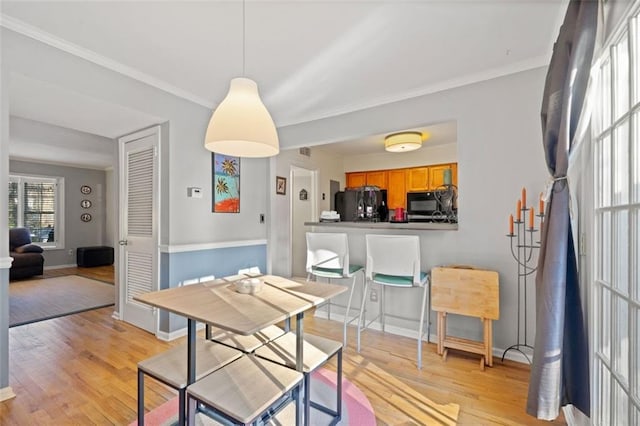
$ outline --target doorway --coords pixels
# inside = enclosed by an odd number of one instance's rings
[[[317,220],[317,171],[302,168],[295,166],[291,166],[290,179],[292,183],[291,188],[291,236],[291,264],[292,277],[306,277],[306,233],[309,228],[303,224],[306,222],[312,222]]]

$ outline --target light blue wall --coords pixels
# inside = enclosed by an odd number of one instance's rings
[[[260,245],[221,248],[174,253],[162,253],[160,259],[161,263],[160,274],[160,289],[177,287],[186,282],[197,280],[211,276],[222,277],[236,274],[239,269],[258,266],[262,272],[266,272],[266,244],[258,244]],[[160,311],[160,331],[170,333],[186,327],[186,320],[182,317]]]

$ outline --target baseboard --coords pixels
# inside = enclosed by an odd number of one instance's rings
[[[118,311],[114,311],[112,314],[112,318],[117,320],[121,320],[120,313]]]
[[[158,332],[155,336],[160,340],[167,341],[171,341],[176,339],[187,335],[187,327],[168,333],[166,332]],[[205,324],[199,322],[196,326],[197,331],[203,330],[205,328]]]
[[[15,397],[16,397],[16,395],[13,391],[11,387],[0,388],[0,401],[3,401],[11,399]]]
[[[385,327],[385,332],[392,334],[414,339],[416,338],[417,330],[400,327],[386,324]],[[525,356],[516,351],[510,351],[505,354],[505,359],[525,364],[529,364],[529,362]],[[327,312],[323,309],[316,309],[314,316],[324,319],[328,319]],[[504,349],[494,347],[492,350],[494,357],[501,359],[504,352]],[[344,315],[332,312],[331,319],[333,321],[344,322]],[[368,329],[379,331],[383,331],[379,322],[369,324]],[[437,334],[429,333],[429,341],[433,343],[437,343]],[[435,323],[432,323],[432,330],[435,330]],[[352,326],[357,326],[355,321],[350,324]]]

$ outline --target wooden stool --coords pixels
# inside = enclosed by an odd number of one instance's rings
[[[190,425],[194,425],[197,403],[204,405],[203,412],[214,419],[226,424],[249,424],[259,420],[266,420],[274,415],[293,400],[296,404],[296,418],[300,419],[299,389],[303,382],[303,374],[297,371],[259,358],[253,355],[245,355],[235,361],[221,368],[202,379],[187,387],[187,400],[189,408],[188,420]]]
[[[304,392],[304,419],[305,425],[309,425],[310,408],[312,407],[334,417],[333,424],[337,423],[341,419],[342,413],[342,351],[343,347],[342,343],[318,336],[305,333],[303,347],[303,369],[305,385]],[[335,411],[310,400],[311,373],[327,362],[333,355],[337,355],[337,374],[336,407]],[[255,355],[287,367],[295,369],[296,365],[296,335],[290,332],[256,350]]]
[[[245,353],[251,353],[260,347],[285,334],[285,331],[277,326],[273,325],[265,328],[252,335],[244,336],[229,331],[219,330],[212,330],[210,340],[214,341],[239,350]]]
[[[492,320],[499,320],[499,280],[497,272],[484,270],[455,267],[438,267],[431,270],[432,299],[432,309],[437,312],[437,332],[438,336],[437,351],[446,360],[448,348],[481,354],[480,367],[484,371],[485,365],[493,366],[492,345]],[[448,314],[454,314],[477,317],[481,320],[483,327],[483,341],[481,342],[446,335],[446,318]]]
[[[138,425],[142,426],[144,422],[144,373],[152,377],[179,392],[179,421],[181,425],[185,423],[186,406],[185,401],[185,390],[187,386],[187,345],[185,344],[171,349],[138,363]],[[200,339],[196,340],[196,381],[229,363],[241,357],[242,353],[236,350],[215,342]]]

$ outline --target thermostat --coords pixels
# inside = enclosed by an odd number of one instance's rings
[[[188,187],[187,189],[188,197],[193,198],[202,198],[202,189],[198,187]]]

